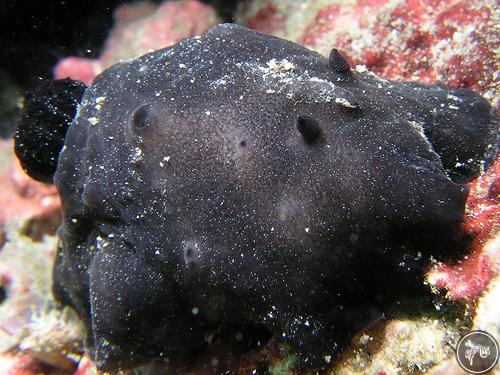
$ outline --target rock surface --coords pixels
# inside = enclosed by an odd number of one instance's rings
[[[303,1],[255,0],[240,6],[237,20],[249,27],[294,41],[327,55],[332,47],[340,49],[356,64],[366,65],[371,71],[384,78],[396,80],[409,80],[428,83],[441,82],[451,87],[466,87],[481,93],[498,108],[500,96],[498,88],[498,74],[500,63],[496,55],[498,47],[496,0],[477,1],[451,0],[439,1],[435,0],[397,1],[379,0],[311,0]]]

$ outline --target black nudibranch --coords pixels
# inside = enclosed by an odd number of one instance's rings
[[[232,25],[219,25],[204,35],[114,66],[101,73],[85,91],[76,113],[76,107],[84,87],[69,80],[44,88],[47,92],[64,90],[67,101],[44,109],[55,116],[43,122],[39,104],[29,100],[15,140],[18,154],[29,174],[45,182],[54,179],[61,196],[64,219],[60,232],[60,246],[54,271],[54,291],[58,300],[75,308],[87,327],[87,343],[100,369],[130,368],[162,356],[189,357],[206,346],[205,332],[220,325],[263,327],[296,350],[302,363],[317,369],[327,365],[325,359],[336,355],[359,329],[384,312],[401,297],[425,293],[421,279],[430,257],[448,259],[466,246],[461,229],[468,182],[496,156],[498,138],[495,115],[486,100],[471,91],[410,83],[396,83],[354,70],[335,49],[328,59],[297,44]],[[52,147],[37,147],[33,144],[56,134],[60,142]],[[61,153],[64,131],[70,123]],[[67,116],[56,116],[62,107]]]

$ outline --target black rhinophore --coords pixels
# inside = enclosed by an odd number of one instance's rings
[[[332,49],[329,55],[329,64],[332,69],[333,70],[337,73],[341,74],[345,74],[351,72],[350,64],[349,63],[346,58],[339,53],[337,49],[333,48],[335,49]]]
[[[313,117],[306,114],[302,114],[297,117],[297,128],[307,142],[312,142],[317,139],[320,135],[321,129],[317,120]]]
[[[15,152],[25,172],[36,180],[47,183],[52,183],[54,174],[56,170],[59,154],[63,146],[66,133],[77,112],[78,105],[87,87],[81,82],[67,79],[48,81],[26,94],[22,116],[18,123],[15,135]]]

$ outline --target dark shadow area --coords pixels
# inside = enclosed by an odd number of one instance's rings
[[[21,229],[21,233],[31,238],[33,241],[38,242],[43,240],[44,235],[55,235],[57,230],[61,223],[60,215],[51,214],[32,218],[25,223]]]
[[[1,286],[0,287],[0,304],[4,302],[7,297],[7,292],[5,287]]]
[[[6,234],[3,228],[0,228],[0,250],[2,250],[7,241]]]

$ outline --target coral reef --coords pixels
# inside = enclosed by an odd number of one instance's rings
[[[7,225],[22,222],[24,226],[23,229],[24,233],[36,240],[41,239],[45,233],[54,233],[60,222],[60,203],[58,194],[54,186],[41,183],[30,179],[22,169],[18,160],[12,157],[13,153],[13,141],[0,141],[0,157],[2,164],[0,171],[0,232],[5,233]]]
[[[445,288],[450,299],[473,299],[477,297],[485,290],[492,278],[500,273],[500,159],[498,159],[486,172],[473,182],[467,202],[467,214],[464,229],[474,237],[471,246],[472,252],[455,265],[438,263],[431,268],[427,276],[427,280],[431,286],[438,288]]]
[[[364,65],[381,77],[396,80],[412,80],[430,83],[440,81],[452,87],[469,87],[484,95],[497,109],[499,104],[498,83],[499,62],[495,55],[498,48],[495,26],[495,2],[447,0],[443,1],[327,0],[251,0],[239,6],[238,20],[254,29],[302,43],[326,56],[333,46],[345,52],[351,62]],[[472,235],[472,252],[459,262],[435,262],[427,275],[427,282],[436,292],[436,306],[428,306],[424,298],[422,304],[400,308],[357,333],[338,361],[332,361],[331,373],[340,374],[388,375],[399,374],[465,375],[456,362],[452,350],[459,335],[469,329],[484,329],[500,338],[499,285],[499,191],[500,162],[498,160],[486,173],[473,182],[467,202],[465,229]],[[79,327],[68,309],[62,311],[53,301],[46,284],[39,288],[37,278],[50,284],[56,240],[51,236],[59,222],[59,199],[54,188],[31,180],[24,174],[17,161],[11,161],[12,142],[2,142],[0,146],[0,224],[0,298],[6,298],[0,309],[0,368],[3,375],[61,374],[96,375],[97,368],[87,352],[82,355],[81,340],[77,338]],[[74,57],[63,59],[55,69],[55,77],[80,79],[88,84],[104,69],[115,63],[176,42],[190,35],[181,30],[183,22],[200,35],[216,22],[212,11],[199,3],[185,2],[194,13],[183,13],[182,4],[164,4],[162,13],[150,4],[127,5],[116,11],[116,26],[108,40],[106,49],[97,60]],[[275,336],[265,346],[234,355],[230,369],[239,375],[299,373],[297,355]],[[140,369],[143,374],[206,374],[224,368],[220,363],[236,345],[234,338],[218,348],[210,334],[209,352],[195,360],[190,368],[160,361]],[[179,20],[172,19],[172,11],[181,10]],[[448,299],[457,300],[451,305]]]
[[[345,352],[345,356],[336,362],[332,372],[337,375],[380,374],[403,374],[426,373],[436,364],[442,362],[454,354],[454,343],[460,338],[461,328],[470,321],[464,307],[449,305],[437,311],[432,311],[419,300],[406,301],[405,309],[398,307],[400,311],[394,313],[397,318],[382,321],[374,327],[359,333],[353,341],[351,348]]]
[[[465,87],[473,89],[486,97],[498,108],[500,97],[498,86],[498,74],[500,63],[497,57],[498,41],[496,12],[497,2],[493,0],[482,1],[448,0],[443,1],[425,0],[408,1],[366,0],[309,0],[303,1],[255,0],[240,6],[237,16],[238,21],[259,31],[267,32],[299,43],[326,55],[333,46],[346,53],[354,64],[363,64],[379,76],[395,80],[411,80],[429,83],[440,81],[451,87]]]
[[[47,235],[40,241],[35,242],[23,233],[24,223],[20,219],[15,227],[12,223],[5,228],[6,241],[0,252],[0,286],[5,293],[5,299],[0,305],[0,354],[0,360],[3,364],[2,373],[9,374],[60,373],[75,369],[82,352],[82,325],[73,310],[67,308],[61,309],[57,308],[51,292],[52,278],[52,267],[56,249],[56,237]]]
[[[115,25],[98,60],[75,57],[69,57],[61,60],[54,69],[54,78],[69,78],[90,84],[97,74],[116,63],[133,58],[160,48],[165,48],[186,38],[196,35],[200,35],[219,22],[213,9],[209,6],[195,0],[187,1],[166,1],[157,7],[145,2],[141,2],[134,4],[126,4],[117,8],[114,13]]]
[[[59,300],[75,308],[86,325],[92,353],[99,368],[110,370],[134,367],[155,358],[187,357],[204,347],[206,332],[218,325],[265,327],[290,345],[298,355],[297,367],[318,368],[329,366],[356,331],[385,313],[401,298],[425,294],[421,279],[430,256],[447,260],[467,244],[461,232],[467,190],[464,183],[477,176],[496,154],[496,120],[487,101],[470,91],[387,81],[361,70],[354,71],[334,48],[329,60],[298,45],[232,25],[220,25],[205,34],[108,69],[87,89],[69,132],[54,176],[63,204],[64,221],[60,233],[61,245],[55,268],[55,293]],[[50,170],[37,168],[43,179],[51,179]],[[29,121],[17,131],[28,133],[34,127]]]

